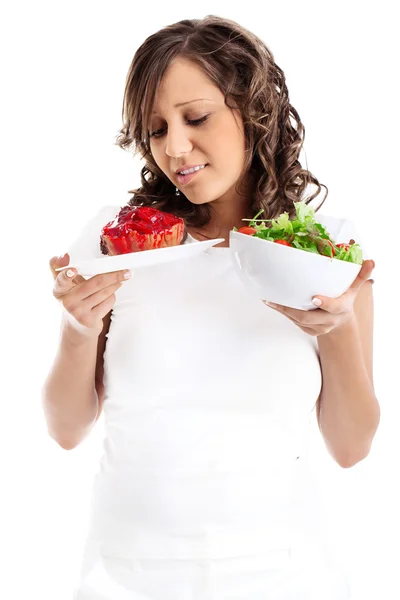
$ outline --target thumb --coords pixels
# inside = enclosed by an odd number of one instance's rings
[[[70,261],[70,257],[68,253],[67,253],[62,256],[58,257],[56,256],[51,258],[49,262],[49,266],[53,276],[54,281],[58,279],[58,283],[64,282],[64,284],[73,281],[75,284],[78,283],[84,282],[85,280],[82,276],[77,274],[76,269],[72,268],[71,270],[75,274],[68,278],[66,274],[67,268],[62,271],[56,271],[57,268],[67,267]],[[58,276],[62,275],[62,277]]]
[[[50,259],[49,264],[50,269],[54,280],[56,279],[59,273],[59,272],[55,270],[55,269],[67,266],[70,262],[70,258],[68,253],[67,253],[62,256],[55,256]]]

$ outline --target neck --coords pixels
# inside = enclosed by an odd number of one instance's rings
[[[211,216],[209,224],[210,228],[220,229],[221,233],[229,232],[234,226],[238,228],[243,227],[247,223],[242,219],[249,218],[249,212],[250,200],[252,196],[255,183],[255,172],[248,172],[244,181],[244,187],[240,190],[243,194],[239,194],[233,185],[222,197],[210,202]]]
[[[249,211],[248,207],[249,203],[248,198],[241,198],[237,198],[236,201],[225,201],[221,198],[210,203],[211,213],[210,220],[204,229],[215,235],[214,237],[225,237],[233,227],[241,228],[247,223],[242,219],[249,218]]]
[[[235,225],[238,229],[246,223],[240,219],[246,218],[246,215],[240,217],[236,215],[232,214],[230,219],[226,213],[224,213],[222,218],[218,219],[215,214],[206,226],[200,228],[192,227],[188,228],[189,233],[196,239],[200,241],[203,240],[221,238],[225,238],[225,241],[215,246],[217,247],[229,247],[229,234]]]
[[[213,239],[221,237],[225,238],[225,242],[218,245],[223,246],[229,246],[229,232],[235,227],[238,229],[246,225],[245,218],[249,218],[249,208],[251,192],[248,192],[244,195],[238,195],[233,185],[224,195],[208,203],[211,211],[209,221],[204,227],[190,228],[195,234],[193,237],[200,236],[204,239]],[[252,190],[254,182],[252,176],[248,174],[247,181],[247,190]]]

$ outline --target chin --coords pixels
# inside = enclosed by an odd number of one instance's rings
[[[208,199],[203,199],[205,198],[199,199],[195,198],[191,198],[187,196],[186,197],[188,201],[195,205],[202,205],[207,204],[213,201],[214,198]]]
[[[227,191],[228,190],[224,188],[223,190],[217,190],[214,192],[209,192],[205,191],[196,193],[189,193],[186,197],[191,203],[197,205],[201,205],[211,203],[215,201],[224,196]]]

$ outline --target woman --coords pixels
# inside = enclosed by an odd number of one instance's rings
[[[286,211],[293,215],[293,202],[303,200],[309,184],[318,186],[310,201],[322,190],[316,178],[298,162],[305,130],[295,109],[290,105],[284,74],[263,42],[235,22],[211,16],[201,20],[185,20],[167,27],[149,37],[136,52],[126,82],[122,128],[117,143],[124,149],[133,148],[145,160],[139,187],[129,204],[148,204],[184,218],[189,236],[185,243],[219,237],[226,240],[198,258],[137,270],[128,282],[120,271],[84,280],[74,269],[58,274],[54,269],[77,257],[100,257],[99,231],[119,210],[118,205],[103,207],[88,224],[63,258],[49,261],[55,280],[54,295],[62,303],[64,319],[58,355],[44,388],[44,403],[49,432],[63,448],[74,448],[89,434],[104,407],[106,434],[101,468],[95,479],[91,525],[75,600],[170,600],[197,599],[240,600],[348,599],[348,586],[342,574],[301,543],[294,514],[294,482],[313,408],[329,453],[342,467],[350,467],[367,456],[380,418],[372,380],[372,260],[365,261],[356,282],[337,300],[318,296],[320,309],[306,312],[275,305],[272,310],[248,294],[234,272],[228,249],[229,231],[263,208],[266,220]],[[358,237],[350,221],[318,215],[335,240]],[[178,173],[194,166],[202,167],[189,182]]]

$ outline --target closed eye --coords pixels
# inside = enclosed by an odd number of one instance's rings
[[[196,127],[200,125],[206,121],[208,119],[209,115],[208,115],[196,120],[189,120],[187,121],[189,125]],[[160,129],[154,132],[150,135],[150,137],[159,138],[163,137],[164,133],[165,135],[165,130]]]

